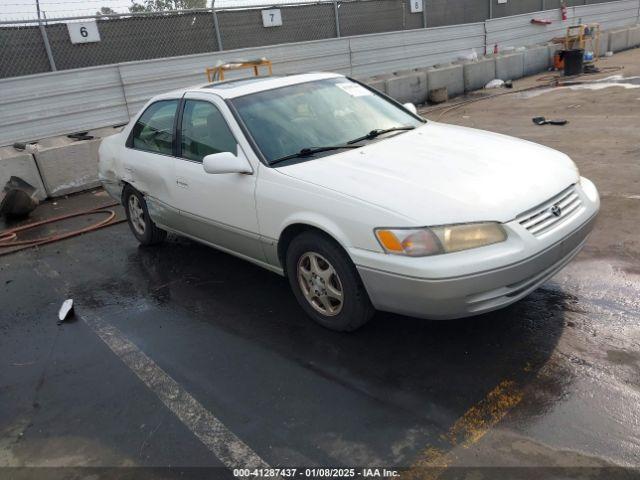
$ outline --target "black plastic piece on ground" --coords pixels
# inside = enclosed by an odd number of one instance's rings
[[[544,117],[535,117],[531,120],[537,125],[553,125],[560,126],[565,125],[569,122],[568,121],[563,119],[555,120],[548,120]]]

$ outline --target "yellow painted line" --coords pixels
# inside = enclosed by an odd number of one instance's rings
[[[468,448],[478,441],[490,430],[514,407],[522,400],[523,395],[515,381],[506,380],[501,382],[483,399],[464,413],[453,425],[446,434],[440,436],[443,443],[448,444],[450,448],[446,450],[430,446],[423,451],[410,469],[403,473],[403,478],[410,480],[435,480],[442,474],[444,470],[454,462],[456,458],[453,449],[458,446]]]

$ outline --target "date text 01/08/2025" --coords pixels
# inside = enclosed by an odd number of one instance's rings
[[[396,470],[383,468],[363,468],[359,469],[351,468],[256,468],[254,469],[233,469],[233,475],[238,478],[257,477],[272,478],[276,477],[285,478],[303,477],[304,478],[354,478],[358,477],[371,478],[385,478],[398,477],[400,473]]]

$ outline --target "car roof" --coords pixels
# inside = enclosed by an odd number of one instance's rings
[[[343,75],[332,73],[310,73],[306,74],[301,74],[281,76],[277,76],[254,77],[234,79],[221,82],[216,82],[186,89],[185,91],[193,91],[213,93],[223,98],[235,98],[249,94],[307,82],[326,79],[343,77]]]

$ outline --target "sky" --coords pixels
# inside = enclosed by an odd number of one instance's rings
[[[107,6],[120,13],[128,12],[128,6],[131,5],[131,0],[40,0],[40,9],[45,12],[47,18],[58,17],[89,15],[95,14],[102,6]],[[18,20],[33,19],[37,18],[36,0],[0,0],[0,20]]]
[[[40,0],[40,8],[45,14],[47,18],[93,15],[103,6],[107,6],[119,13],[128,13],[128,8],[133,0]],[[37,19],[36,0],[0,0],[0,21]],[[216,6],[224,7],[250,5],[271,5],[285,2],[285,0],[216,0]],[[209,6],[211,0],[207,0]],[[297,2],[306,0],[294,0]],[[291,0],[285,3],[292,3]]]

